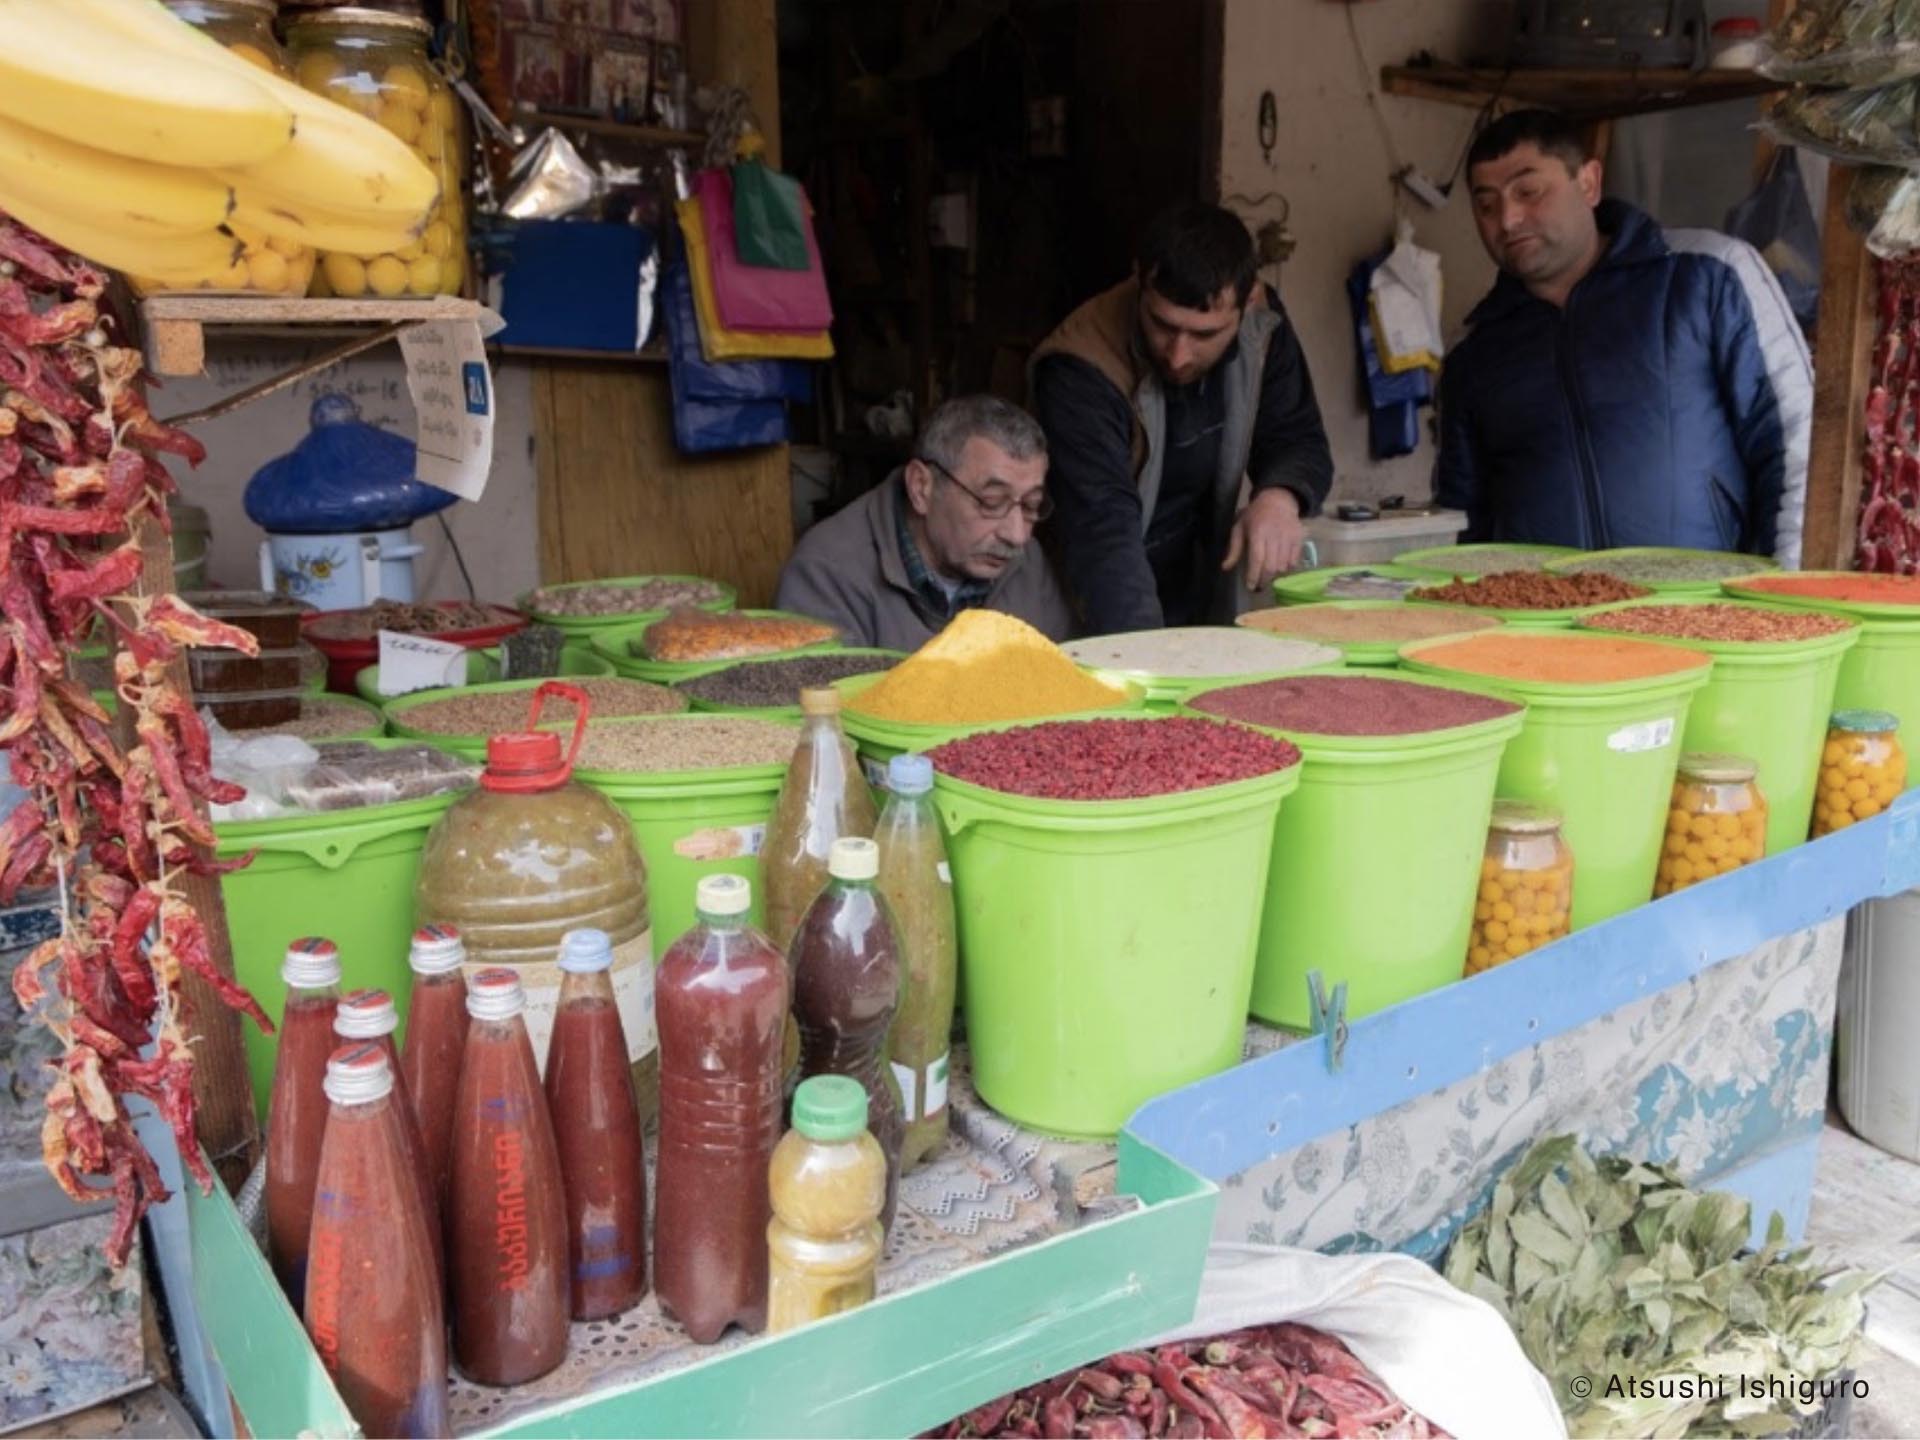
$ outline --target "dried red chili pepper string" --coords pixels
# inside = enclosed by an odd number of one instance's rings
[[[200,915],[172,888],[180,873],[217,874],[237,867],[204,853],[214,839],[199,804],[239,798],[212,774],[205,726],[166,672],[183,647],[214,645],[257,654],[254,637],[201,616],[174,596],[137,594],[144,559],[131,529],[142,518],[165,528],[172,481],[158,454],[203,459],[200,442],[155,420],[145,407],[140,352],[112,342],[118,319],[102,306],[106,275],[0,214],[0,681],[6,685],[0,744],[26,797],[0,827],[0,905],[29,883],[59,886],[62,931],[17,966],[12,987],[23,1012],[53,1030],[63,1045],[42,1131],[43,1158],[54,1177],[75,1200],[116,1199],[108,1259],[123,1264],[144,1211],[168,1193],[127,1112],[128,1097],[145,1099],[171,1127],[187,1169],[205,1191],[213,1181],[200,1156],[192,1090],[193,1050],[183,1027],[179,985],[189,970],[270,1032],[273,1027],[250,995],[214,966]],[[135,746],[123,754],[89,692],[65,673],[66,658],[100,625],[116,636],[115,686],[134,717]]]

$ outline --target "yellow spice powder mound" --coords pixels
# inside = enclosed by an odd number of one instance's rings
[[[849,699],[847,709],[878,719],[911,724],[958,725],[1022,719],[1112,708],[1124,703],[1124,694],[1087,674],[1041,633],[1015,617],[984,608],[964,611],[937,636],[863,692]]]

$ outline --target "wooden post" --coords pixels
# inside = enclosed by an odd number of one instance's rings
[[[1836,163],[1831,170],[1825,207],[1822,266],[1814,372],[1814,400],[1801,565],[1808,569],[1852,569],[1861,501],[1861,463],[1864,450],[1864,411],[1876,325],[1875,265],[1861,237],[1846,223],[1846,203],[1855,172]]]

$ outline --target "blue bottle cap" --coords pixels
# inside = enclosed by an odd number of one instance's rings
[[[888,768],[888,787],[894,794],[915,795],[927,793],[932,788],[934,768],[930,759],[923,754],[907,753],[891,757]]]
[[[609,969],[612,959],[610,939],[604,931],[596,928],[581,928],[568,931],[562,937],[557,962],[562,970],[572,973],[589,973]]]

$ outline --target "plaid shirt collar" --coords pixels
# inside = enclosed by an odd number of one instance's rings
[[[915,544],[907,522],[907,502],[903,485],[895,512],[897,540],[907,578],[915,593],[931,610],[949,621],[963,610],[983,605],[991,589],[991,582],[968,577],[950,592],[934,575]]]

